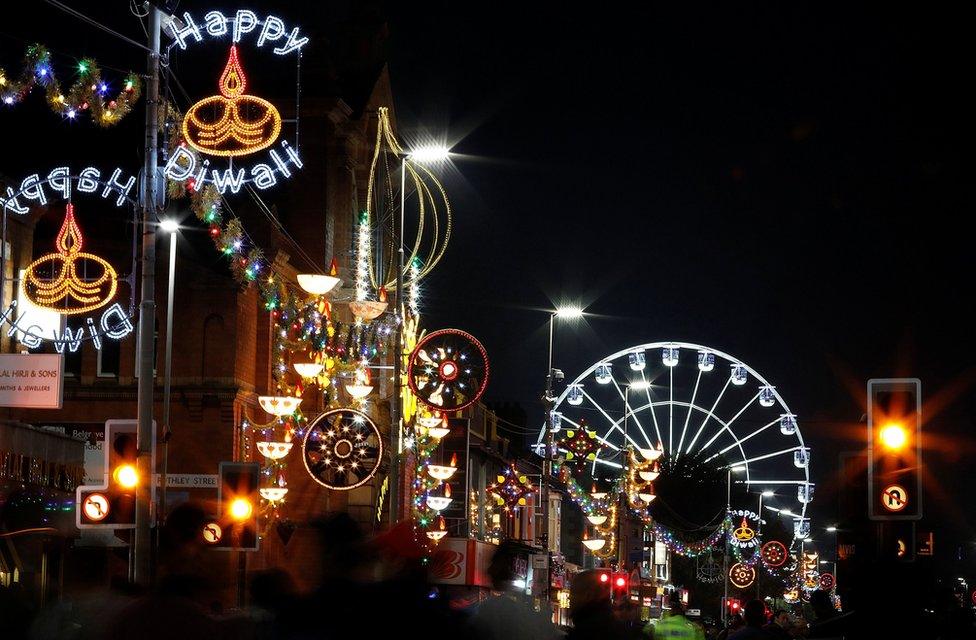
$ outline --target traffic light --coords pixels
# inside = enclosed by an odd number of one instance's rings
[[[921,456],[921,416],[920,383],[919,379],[870,379],[868,383],[868,516],[873,520],[885,521],[896,520],[917,520],[922,517]]]
[[[741,601],[736,598],[725,598],[726,617],[730,617],[741,613],[742,608]]]
[[[608,597],[612,595],[612,571],[608,568],[598,568],[594,570],[598,577],[601,587],[605,588]]]
[[[611,576],[611,581],[612,597],[614,602],[625,602],[629,597],[629,579],[627,573],[613,573]]]
[[[260,464],[256,463],[221,462],[219,466],[218,501],[218,514],[217,523],[208,523],[203,535],[215,548],[229,550],[257,550],[259,544],[258,527],[259,481]],[[214,532],[218,532],[214,541]]]
[[[103,484],[99,486],[79,486],[76,491],[76,523],[79,528],[130,529],[135,528],[135,504],[137,487],[145,480],[139,476],[137,468],[138,451],[137,446],[136,423],[132,421],[109,421],[106,426],[106,435],[104,443],[106,470]]]

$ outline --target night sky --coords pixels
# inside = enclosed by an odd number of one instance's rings
[[[487,400],[521,402],[533,426],[541,422],[548,310],[561,303],[581,303],[591,315],[582,324],[558,326],[555,363],[569,378],[604,355],[633,344],[672,339],[705,344],[738,356],[765,375],[788,400],[813,448],[815,480],[829,486],[838,451],[863,448],[864,385],[869,377],[909,376],[922,378],[930,467],[939,467],[939,481],[930,483],[929,512],[972,537],[974,482],[958,470],[975,451],[971,298],[970,192],[961,139],[972,128],[962,19],[927,7],[869,9],[846,3],[647,3],[597,3],[575,9],[567,3],[461,2],[388,3],[389,65],[403,139],[442,138],[457,152],[444,177],[456,211],[454,235],[444,260],[424,284],[423,308],[429,329],[453,326],[477,335],[489,351],[494,372]],[[41,3],[1,28],[4,66],[15,68],[24,44],[11,36],[96,55],[124,69],[141,66],[143,59]],[[59,139],[49,135],[46,148],[11,137],[4,123],[8,157],[0,171],[20,176],[10,153],[19,149],[34,161],[53,154]],[[143,38],[124,1],[115,9],[75,2],[133,38]],[[278,10],[289,22],[303,19],[299,3],[277,2]],[[112,135],[128,135],[142,123],[139,114]],[[129,162],[138,155],[138,137],[121,152]],[[82,141],[94,140],[87,126],[75,128]],[[180,9],[196,10],[210,3],[184,2]],[[813,503],[830,516],[831,499]]]

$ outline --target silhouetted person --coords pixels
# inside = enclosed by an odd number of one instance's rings
[[[738,630],[728,636],[729,640],[749,640],[766,639],[771,636],[762,628],[766,624],[765,609],[764,604],[758,600],[749,600],[743,609],[745,626]]]
[[[570,599],[570,615],[574,625],[567,635],[567,640],[618,640],[630,637],[628,630],[614,615],[611,607],[609,589],[606,583],[601,582],[599,573],[591,569],[578,574],[573,578]]]
[[[790,633],[791,624],[789,613],[783,609],[777,609],[773,615],[772,621],[763,628],[771,640],[788,640],[792,637]]]
[[[810,603],[815,615],[815,620],[810,624],[809,638],[828,638],[851,637],[854,621],[851,613],[838,614],[829,593],[822,590],[817,590],[810,595]]]
[[[470,626],[478,640],[545,640],[554,636],[555,631],[545,614],[534,611],[524,593],[524,586],[521,592],[514,585],[514,565],[517,555],[517,546],[507,541],[497,547],[493,555],[487,570],[496,594],[481,603],[472,617]]]

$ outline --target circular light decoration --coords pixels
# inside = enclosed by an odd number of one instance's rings
[[[383,455],[382,437],[375,424],[362,412],[346,408],[329,410],[319,416],[309,424],[302,444],[304,465],[312,478],[325,487],[335,490],[348,490],[361,486],[371,479],[378,469]]]
[[[489,374],[489,364],[486,351],[479,341],[468,333],[455,329],[445,329],[430,333],[419,342],[410,357],[408,367],[408,384],[419,400],[432,409],[447,411],[459,411],[471,405],[481,397],[487,385]]]
[[[57,253],[46,254],[34,261],[27,267],[22,285],[23,294],[34,305],[68,315],[87,313],[108,304],[116,293],[118,276],[114,268],[104,259],[94,254],[82,252],[83,235],[74,215],[74,205],[68,202],[63,223],[56,237],[55,246]],[[40,275],[41,271],[49,272],[49,276]]]
[[[771,568],[777,568],[785,564],[788,554],[785,545],[781,542],[774,540],[768,542],[761,547],[761,556],[766,565]]]
[[[697,567],[697,577],[700,582],[712,584],[722,581],[723,571],[722,567],[714,555],[708,554],[703,562]]]
[[[820,588],[820,574],[816,571],[809,571],[804,574],[802,586],[805,591],[813,591]]]
[[[737,563],[730,568],[729,577],[731,584],[736,587],[742,589],[748,588],[753,582],[756,576],[756,571],[754,567],[741,563]]]
[[[827,572],[820,574],[819,580],[819,586],[821,590],[828,591],[832,590],[836,584],[835,576],[831,573]]]
[[[578,429],[572,429],[565,431],[565,435],[556,442],[556,447],[564,453],[566,463],[574,467],[578,467],[594,460],[596,456],[597,441],[595,432],[588,430],[585,419],[580,421]]]

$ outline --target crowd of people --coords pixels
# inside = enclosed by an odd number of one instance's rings
[[[930,628],[932,635],[877,635],[886,617],[874,611],[870,617],[854,612],[838,612],[827,592],[815,591],[810,598],[810,620],[797,611],[769,610],[761,600],[750,601],[723,625],[688,618],[680,601],[672,601],[661,620],[642,621],[636,604],[627,599],[614,604],[598,571],[583,571],[572,578],[568,628],[556,628],[515,583],[514,569],[519,549],[512,543],[501,543],[485,571],[493,583],[492,596],[458,604],[429,582],[422,550],[411,545],[412,535],[397,537],[396,531],[369,540],[349,516],[342,514],[316,524],[320,539],[320,567],[308,567],[321,577],[315,590],[301,593],[290,576],[280,568],[250,573],[246,607],[225,611],[213,595],[213,583],[199,562],[206,550],[200,532],[206,521],[203,510],[185,504],[172,512],[161,532],[159,561],[154,589],[140,592],[122,579],[108,589],[93,577],[91,584],[77,584],[57,602],[34,612],[10,589],[0,589],[0,637],[4,640],[107,640],[173,638],[184,640],[307,640],[361,636],[369,638],[431,637],[479,640],[786,640],[790,639],[904,637],[950,640],[972,637],[972,618],[964,616]]]

